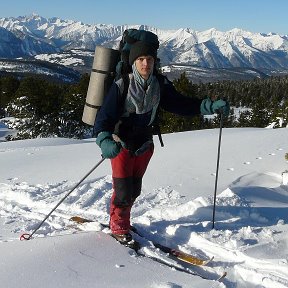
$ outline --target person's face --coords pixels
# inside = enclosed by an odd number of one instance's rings
[[[137,70],[142,77],[143,78],[146,80],[148,79],[150,74],[153,72],[154,64],[154,58],[151,56],[139,56],[135,61],[136,66]]]

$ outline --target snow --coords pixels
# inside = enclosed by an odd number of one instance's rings
[[[55,54],[40,54],[35,56],[35,59],[49,62],[59,64],[66,66],[70,66],[69,65],[73,66],[84,65],[84,63],[83,59],[76,58],[67,56],[66,54],[60,55],[61,54],[57,54],[53,53]]]
[[[164,30],[143,25],[123,25],[99,24],[91,25],[69,20],[63,20],[55,17],[47,19],[37,15],[31,15],[29,16],[0,18],[0,26],[7,30],[13,34],[19,37],[19,30],[24,35],[28,35],[22,46],[22,54],[18,51],[17,56],[30,55],[40,53],[39,58],[54,63],[56,60],[59,64],[77,66],[84,65],[79,54],[74,61],[74,56],[62,58],[54,53],[63,49],[67,52],[79,48],[83,49],[94,50],[96,45],[102,45],[113,48],[117,48],[123,32],[127,28],[143,29],[151,31],[158,35],[160,44],[159,56],[163,65],[167,65],[171,63],[181,63],[211,68],[250,67],[272,70],[282,70],[287,67],[287,62],[285,56],[288,52],[288,47],[287,36],[283,36],[275,34],[266,34],[254,33],[236,28],[229,31],[222,32],[214,28],[202,31],[197,31],[191,28],[184,28],[168,30]],[[11,47],[18,47],[16,42],[12,45],[0,44],[1,55],[11,55]],[[36,49],[32,54],[31,47]],[[55,44],[50,45],[49,39]],[[212,55],[217,55],[217,57],[209,57]],[[51,57],[48,53],[52,53]]]
[[[37,139],[0,143],[0,272],[1,286],[10,288],[27,287],[31,288],[70,287],[140,287],[163,288],[188,287],[273,287],[277,288],[288,287],[288,186],[282,184],[282,174],[288,166],[285,156],[288,144],[288,129],[242,128],[223,128],[216,205],[215,229],[212,229],[212,212],[219,129],[195,131],[163,135],[165,147],[161,148],[155,136],[155,152],[143,181],[142,193],[132,211],[132,222],[145,236],[156,241],[205,258],[216,257],[207,267],[194,267],[195,272],[215,280],[207,280],[171,269],[150,259],[137,256],[134,252],[122,246],[101,230],[98,223],[88,223],[78,227],[68,219],[72,216],[78,215],[108,223],[109,201],[112,191],[110,162],[106,160],[69,196],[47,220],[30,241],[19,241],[21,233],[31,233],[55,206],[102,157],[94,139],[78,140],[58,138]],[[215,281],[225,270],[229,273],[222,283]],[[8,133],[1,124],[0,137]]]

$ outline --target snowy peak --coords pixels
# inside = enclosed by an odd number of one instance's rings
[[[288,69],[288,35],[283,36],[273,33],[266,34],[262,33],[254,33],[237,28],[225,32],[219,31],[214,28],[203,31],[197,31],[190,28],[184,28],[172,30],[162,30],[144,25],[122,25],[116,26],[107,24],[87,24],[71,20],[64,20],[56,17],[47,19],[35,14],[28,16],[24,16],[5,18],[0,18],[0,28],[2,27],[0,34],[0,57],[4,58],[34,56],[41,53],[54,53],[58,51],[64,52],[73,49],[94,50],[96,45],[117,48],[122,34],[125,29],[132,28],[149,30],[158,35],[160,43],[159,56],[163,65],[174,63],[199,66],[207,68],[219,68],[246,67],[260,69]],[[7,35],[10,35],[10,41],[11,47],[6,47]]]

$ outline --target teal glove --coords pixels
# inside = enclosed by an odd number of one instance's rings
[[[230,106],[228,102],[221,99],[219,100],[213,101],[209,98],[207,98],[203,100],[200,106],[200,110],[202,115],[210,115],[216,113],[223,113],[224,116],[229,116]]]
[[[102,153],[102,157],[111,159],[116,157],[120,152],[121,148],[121,144],[114,141],[112,137],[112,134],[109,132],[104,131],[104,132],[99,133],[99,134],[96,140],[96,144],[101,148]]]

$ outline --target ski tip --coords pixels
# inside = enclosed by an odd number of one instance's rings
[[[86,223],[93,222],[92,220],[86,219],[78,216],[74,216],[72,217],[68,220],[81,224]]]
[[[177,251],[173,250],[172,256],[173,255],[180,260],[189,264],[199,266],[204,266],[211,262],[214,258],[214,257],[209,258],[211,259],[206,260],[199,258],[189,254],[183,253],[181,251]]]

